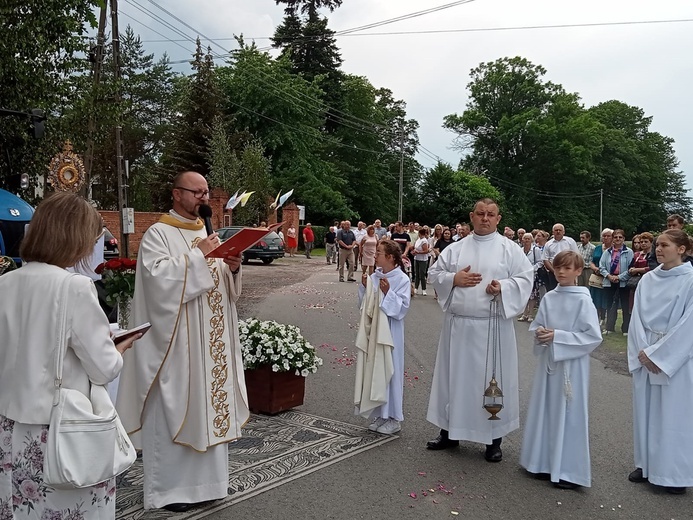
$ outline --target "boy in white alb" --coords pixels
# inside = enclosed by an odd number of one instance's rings
[[[587,288],[574,285],[582,272],[585,262],[577,252],[563,250],[554,258],[553,267],[559,285],[542,298],[537,317],[528,329],[536,334],[534,351],[539,359],[531,395],[520,459],[520,464],[537,478],[551,480],[555,486],[564,489],[574,489],[580,486],[590,487],[591,481],[588,428],[589,355],[602,341],[597,313]]]

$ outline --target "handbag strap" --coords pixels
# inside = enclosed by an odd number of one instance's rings
[[[66,351],[67,333],[67,312],[69,288],[69,284],[72,277],[77,275],[73,273],[68,273],[63,280],[61,284],[60,295],[60,303],[57,324],[57,336],[58,344],[55,356],[55,377],[54,384],[55,390],[53,402],[53,406],[56,406],[59,402],[60,391],[62,386],[62,381],[63,363]]]

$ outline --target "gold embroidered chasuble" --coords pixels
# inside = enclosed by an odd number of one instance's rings
[[[206,237],[202,221],[194,222],[172,215],[165,215],[144,234],[139,250],[132,313],[133,323],[151,322],[152,328],[124,356],[124,365],[121,374],[117,406],[122,421],[137,447],[148,397],[154,384],[158,385],[163,403],[164,414],[174,442],[204,452],[208,447],[228,442],[241,436],[241,428],[249,416],[238,332],[238,321],[235,304],[241,292],[241,272],[234,276],[221,259],[206,259],[195,244]]]

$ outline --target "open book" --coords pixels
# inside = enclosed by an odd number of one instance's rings
[[[204,256],[207,258],[225,258],[229,256],[238,256],[243,252],[256,244],[269,233],[274,231],[282,226],[285,222],[280,222],[272,225],[266,228],[254,228],[246,227],[241,229],[232,236],[227,239],[216,248]]]

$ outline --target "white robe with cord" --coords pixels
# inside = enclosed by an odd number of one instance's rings
[[[135,445],[143,449],[145,509],[156,508],[172,503],[194,503],[227,497],[228,485],[228,456],[227,443],[241,436],[241,427],[249,418],[235,304],[241,292],[241,274],[234,275],[220,259],[206,259],[195,244],[207,236],[201,223],[184,219],[172,212],[147,230],[140,245],[132,317],[135,324],[149,321],[153,326],[124,356],[117,401],[118,412]]]
[[[541,344],[535,339],[534,352],[538,360],[527,416],[520,459],[520,464],[530,472],[550,474],[552,483],[563,480],[587,487],[591,487],[591,473],[588,426],[589,370],[590,354],[602,341],[598,316],[587,287],[558,286],[555,290],[548,292],[542,300],[535,320],[528,330],[533,333],[540,327],[554,330],[554,339],[551,343]]]
[[[677,487],[693,487],[693,272],[693,266],[687,262],[668,270],[663,270],[661,265],[643,276],[636,290],[634,307],[628,335],[628,363],[633,385],[634,461],[653,485]],[[659,374],[650,373],[637,359],[641,349],[663,371]]]
[[[427,416],[427,420],[440,428],[449,431],[449,439],[466,440],[487,444],[519,428],[519,395],[517,351],[513,318],[521,314],[529,298],[533,283],[534,273],[532,266],[521,248],[498,233],[482,236],[473,234],[448,246],[429,270],[429,281],[437,291],[439,304],[445,313],[437,354]],[[486,287],[494,279],[501,283],[500,308],[500,356],[496,375],[504,395],[504,407],[498,415],[501,420],[489,421],[489,414],[483,407],[483,394],[491,378],[492,363],[487,363],[487,347],[489,343],[490,304],[492,296],[486,293]],[[482,282],[474,287],[453,287],[455,273],[471,265],[471,272],[482,273]]]
[[[404,347],[404,319],[409,309],[411,294],[409,278],[399,267],[384,274],[379,267],[368,279],[366,287],[359,283],[359,298],[362,311],[356,343],[357,349],[357,359],[355,393],[356,414],[372,419],[381,418],[403,421]],[[386,296],[379,288],[380,278],[386,278],[391,285]]]

